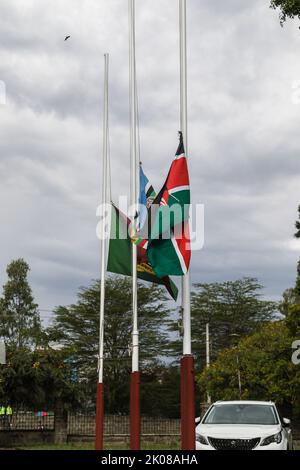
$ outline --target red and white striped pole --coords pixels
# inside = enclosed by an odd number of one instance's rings
[[[98,373],[97,395],[96,402],[96,427],[95,450],[103,450],[104,418],[104,397],[103,374],[103,361],[104,339],[104,323],[105,301],[105,288],[106,266],[106,240],[105,225],[103,220],[101,231],[101,269],[100,292],[100,307],[99,330],[99,350]],[[104,82],[104,106],[103,129],[103,155],[102,178],[102,205],[107,204],[107,172],[108,166],[107,162],[108,158],[108,86],[109,64],[109,55],[105,53],[104,58],[105,75]]]
[[[141,428],[140,409],[140,382],[139,359],[139,337],[138,322],[137,299],[137,246],[132,242],[132,308],[133,318],[132,341],[132,370],[130,384],[130,446],[131,450],[140,450],[140,432]],[[134,217],[137,205],[138,191],[138,170],[139,164],[138,160],[137,137],[137,103],[136,80],[135,34],[135,0],[129,0],[129,8],[130,64],[130,117],[131,123],[130,127],[131,131],[130,135],[131,151],[131,204],[133,211],[132,216]]]
[[[190,276],[188,272],[182,279],[182,300],[183,322],[183,356],[181,360],[181,446],[182,450],[195,450],[195,391],[194,368],[194,359],[191,348],[191,325],[190,302]],[[181,129],[182,130],[186,156],[188,156],[188,134],[187,129],[188,125],[187,110],[187,52],[186,29],[186,0],[179,0],[180,34],[180,93],[181,97],[180,101]]]

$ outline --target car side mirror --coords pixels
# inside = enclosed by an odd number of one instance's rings
[[[287,418],[283,418],[283,423],[284,427],[290,427],[291,423],[291,420]]]
[[[195,426],[196,426],[200,423],[201,419],[200,417],[196,417],[195,420]]]

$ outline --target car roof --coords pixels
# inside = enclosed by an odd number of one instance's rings
[[[275,403],[271,401],[267,401],[243,400],[237,400],[233,401],[218,401],[214,403],[214,405],[229,404],[247,404],[264,405],[275,405]]]

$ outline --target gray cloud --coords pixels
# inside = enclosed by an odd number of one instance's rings
[[[0,78],[7,86],[7,106],[0,105],[0,218],[1,222],[0,283],[5,283],[5,266],[13,258],[24,256],[32,266],[31,281],[40,308],[51,309],[56,305],[74,301],[77,288],[99,275],[99,243],[95,236],[96,208],[100,201],[103,79],[103,53],[110,52],[110,137],[113,196],[129,194],[128,34],[127,2],[119,0],[52,0],[50,9],[47,0],[3,0],[1,4],[0,33]],[[192,282],[233,279],[246,275],[258,276],[266,286],[265,294],[275,299],[294,281],[299,249],[291,244],[294,221],[299,200],[299,169],[300,139],[298,129],[300,106],[292,102],[293,83],[300,78],[298,24],[290,22],[280,29],[277,13],[269,9],[267,1],[242,2],[235,0],[225,2],[188,0],[189,85],[189,148],[192,201],[205,203],[205,245],[202,251],[193,253]],[[145,171],[157,189],[162,185],[176,147],[179,116],[178,10],[175,0],[137,2],[137,66],[140,118],[141,156]],[[72,35],[67,44],[63,40],[66,34]]]

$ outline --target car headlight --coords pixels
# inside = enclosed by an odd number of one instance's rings
[[[208,441],[207,441],[206,437],[200,434],[196,434],[196,441],[203,445],[208,445]]]
[[[261,446],[266,446],[272,443],[277,443],[277,444],[281,443],[282,439],[282,433],[280,432],[274,435],[270,436],[269,436],[262,441]]]

